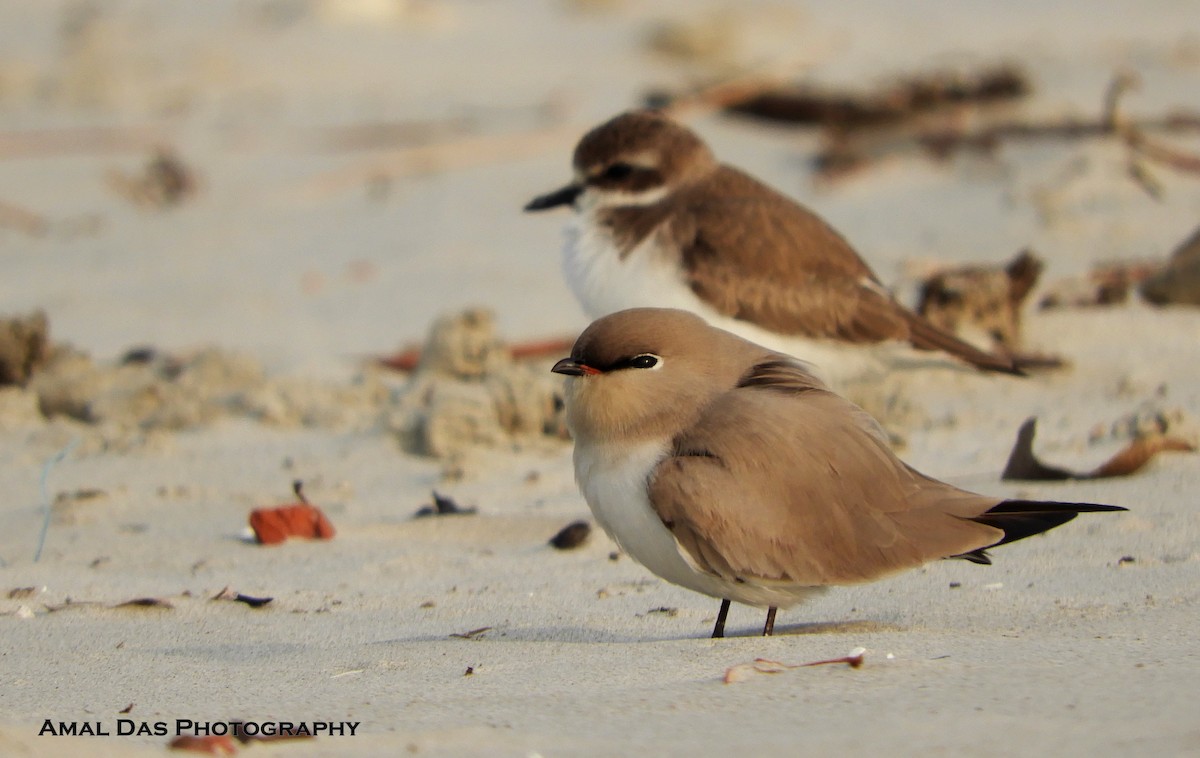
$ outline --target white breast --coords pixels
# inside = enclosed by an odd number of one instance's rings
[[[654,510],[646,496],[650,474],[668,452],[668,441],[656,441],[630,446],[610,446],[582,443],[577,440],[574,453],[575,473],[581,490],[598,523],[627,554],[651,571],[667,581],[716,598],[733,600],[752,605],[790,607],[819,589],[775,582],[759,583],[754,581],[732,582],[696,568]]]
[[[592,213],[585,212],[575,216],[567,226],[563,257],[564,276],[588,316],[594,319],[632,307],[672,307],[694,311],[699,301],[687,286],[678,267],[678,256],[672,256],[658,248],[655,234],[650,234],[642,243],[623,258],[607,228],[595,222]]]

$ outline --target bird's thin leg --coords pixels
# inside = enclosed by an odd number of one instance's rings
[[[773,606],[769,607],[763,632],[763,636],[772,636],[773,632],[777,607]]]
[[[730,607],[731,601],[727,599],[723,599],[713,631],[712,638],[724,638],[724,629],[727,616]]]

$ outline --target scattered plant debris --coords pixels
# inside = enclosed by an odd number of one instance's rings
[[[679,612],[678,608],[674,607],[660,606],[660,607],[649,609],[644,615],[660,614],[670,617],[677,617]]]
[[[421,518],[431,516],[458,515],[475,515],[478,510],[476,506],[464,507],[460,506],[453,499],[440,495],[436,491],[432,491],[433,505],[420,507],[414,514],[414,518]]]
[[[7,596],[10,599],[22,599],[30,597],[38,593],[38,588],[34,587],[20,587],[10,590]]]
[[[49,354],[49,325],[47,317],[43,311],[37,310],[27,315],[0,319],[0,386],[7,385],[24,386],[35,372],[39,370],[46,361]]]
[[[875,92],[836,91],[809,85],[797,85],[768,90],[728,106],[728,110],[772,121],[820,126],[833,131],[842,132],[893,125],[914,119],[922,114],[952,106],[979,105],[1022,99],[1033,90],[1026,74],[1011,64],[1001,64],[970,71],[938,71],[906,77]]]
[[[298,537],[310,539],[332,539],[335,535],[335,528],[321,510],[308,502],[302,491],[302,481],[296,480],[292,486],[299,503],[272,508],[263,508],[252,511],[249,521],[258,542],[262,544],[278,544],[290,537]]]
[[[135,704],[131,702],[131,703],[124,708],[118,711],[118,713],[123,714],[127,714],[131,713],[133,709]]]
[[[196,191],[197,183],[194,171],[183,162],[174,151],[164,147],[157,150],[148,161],[140,175],[129,175],[116,170],[110,171],[107,178],[112,189],[136,205],[157,209],[179,205]]]
[[[1001,477],[1002,480],[1045,481],[1079,480],[1096,479],[1125,476],[1135,473],[1145,466],[1157,453],[1164,451],[1194,451],[1195,447],[1185,440],[1160,434],[1152,434],[1136,438],[1128,445],[1103,464],[1090,472],[1074,472],[1044,464],[1033,454],[1032,445],[1036,432],[1036,418],[1030,418],[1023,423],[1018,432],[1017,439]]]
[[[587,541],[591,531],[590,523],[583,520],[577,520],[564,527],[549,540],[549,544],[560,550],[568,550],[580,547]]]
[[[449,636],[453,638],[466,639],[471,640],[480,638],[487,632],[492,630],[493,627],[489,626],[485,626],[462,633],[451,633]]]
[[[1059,280],[1050,285],[1038,304],[1040,310],[1105,306],[1126,303],[1131,288],[1141,285],[1160,273],[1163,267],[1161,263],[1155,262],[1136,261],[1132,262],[1109,263],[1098,266],[1084,276]]]
[[[1200,305],[1200,226],[1174,250],[1164,268],[1144,278],[1140,285],[1140,293],[1147,301],[1158,305],[1177,304]]]
[[[222,756],[233,755],[237,753],[237,749],[232,738],[228,735],[214,736],[200,736],[185,735],[174,738],[168,745],[168,749]]]
[[[798,664],[789,664],[762,658],[755,659],[752,663],[740,664],[731,667],[726,670],[723,681],[728,684],[740,681],[754,674],[777,674],[789,670],[800,668],[843,663],[852,668],[860,668],[863,664],[866,650],[862,647],[856,647],[843,657]]]
[[[249,596],[233,590],[227,586],[210,600],[227,600],[244,603],[252,608],[260,608],[274,601],[272,597],[261,598]]]

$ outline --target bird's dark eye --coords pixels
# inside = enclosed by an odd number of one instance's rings
[[[618,162],[609,166],[603,173],[604,179],[615,180],[620,180],[628,177],[633,173],[634,168],[630,163]]]
[[[657,356],[650,354],[644,354],[633,357],[629,361],[629,366],[634,368],[645,369],[652,368],[657,365],[659,360]]]

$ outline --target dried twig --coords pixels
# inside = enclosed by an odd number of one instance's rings
[[[845,656],[841,657],[798,664],[789,664],[762,658],[755,659],[752,663],[735,665],[726,670],[723,680],[725,684],[733,683],[741,680],[752,674],[777,674],[789,670],[800,668],[844,663],[853,668],[860,668],[863,664],[866,650],[862,647],[856,647]]]
[[[1136,86],[1136,78],[1119,72],[1107,88],[1100,114],[1094,118],[1072,118],[1049,121],[1016,120],[990,123],[974,128],[963,127],[960,123],[927,125],[896,122],[870,125],[890,127],[886,129],[826,129],[827,144],[814,159],[816,170],[826,179],[839,178],[893,154],[910,152],[915,148],[924,148],[933,158],[946,159],[958,151],[993,152],[1003,142],[1055,139],[1077,139],[1115,137],[1124,141],[1129,147],[1132,159],[1141,158],[1187,173],[1200,173],[1200,157],[1150,137],[1147,132],[1200,131],[1200,112],[1177,112],[1158,117],[1134,119],[1124,117],[1120,110],[1121,97]],[[1136,164],[1133,176],[1148,176],[1144,166]],[[1143,186],[1152,186],[1152,181],[1142,181]]]

